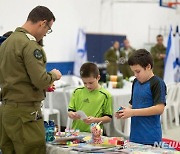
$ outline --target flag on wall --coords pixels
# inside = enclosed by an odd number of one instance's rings
[[[73,74],[77,76],[80,76],[80,68],[83,63],[87,62],[87,57],[86,42],[86,35],[82,29],[79,29],[78,33],[77,42],[77,47],[75,55],[74,68]]]
[[[170,32],[168,37],[168,41],[167,45],[166,54],[165,64],[164,79],[165,83],[167,84],[175,82],[180,82],[180,38],[178,30],[178,26],[176,29],[176,32],[174,36],[173,35],[173,31],[171,26]]]

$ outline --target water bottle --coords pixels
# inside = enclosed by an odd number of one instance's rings
[[[49,125],[47,121],[44,121],[45,133],[46,137],[45,135],[46,143],[48,141],[49,131]]]
[[[48,136],[48,141],[52,141],[56,138],[54,137],[55,131],[55,126],[54,121],[50,120],[49,121],[49,126],[48,133],[49,131]]]

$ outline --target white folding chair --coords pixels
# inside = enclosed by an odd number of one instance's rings
[[[78,86],[76,87],[83,86],[84,84],[81,78],[76,76],[72,76],[73,87],[74,86]]]
[[[131,122],[131,118],[123,119],[118,119],[114,117],[113,118],[114,128],[116,133],[121,136],[127,139],[129,138],[130,134],[130,128]],[[116,125],[118,120],[119,122],[122,126],[122,128],[120,129],[115,126],[115,123]]]
[[[62,75],[61,81],[65,83],[67,84],[65,85],[73,86],[77,87],[82,86],[84,85],[82,79],[79,77],[72,75],[64,75],[63,77]]]
[[[54,109],[53,107],[52,96],[52,92],[48,92],[46,93],[48,96],[48,101],[46,96],[46,98],[43,102],[42,115],[43,113],[44,121],[49,121],[50,117],[50,115],[56,115],[57,124],[58,128],[58,132],[59,131],[61,130],[60,119],[60,111],[58,109]],[[47,101],[48,107],[45,107],[45,101]]]
[[[177,83],[174,88],[175,88],[174,91],[174,98],[175,99],[171,100],[170,106],[170,109],[173,109],[174,113],[175,123],[176,126],[179,126],[179,123],[180,119],[179,121],[180,106],[180,83]]]
[[[63,89],[63,93],[65,101],[67,111],[68,113],[68,108],[70,100],[71,97],[73,92],[77,87],[75,86],[67,86],[69,87],[64,87]],[[72,125],[73,120],[71,118],[67,117],[67,121],[66,128],[69,129],[73,126]]]
[[[130,128],[131,122],[131,118],[123,119],[117,119],[113,114],[113,117],[110,123],[107,123],[103,124],[105,131],[107,136],[120,136],[126,138],[124,139],[128,139],[130,135]],[[121,128],[116,126],[118,125],[117,124],[121,126]],[[113,126],[114,130],[112,132],[112,128]]]
[[[168,128],[167,125],[169,119],[170,128],[171,126],[172,128],[172,117],[171,104],[173,100],[174,100],[176,96],[176,92],[177,88],[176,83],[170,83],[172,84],[168,84],[167,87],[167,91],[166,104],[163,114],[161,115],[162,121],[162,125],[165,132]]]

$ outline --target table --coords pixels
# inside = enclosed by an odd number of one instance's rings
[[[129,142],[126,143],[126,148],[122,149],[118,149],[118,147],[115,147],[108,150],[110,151],[99,152],[99,153],[119,153],[136,154],[134,153],[143,154],[163,154],[161,153],[168,154],[179,154],[180,152],[174,150],[174,149],[166,147],[165,148],[153,147],[149,145],[145,145]],[[64,146],[47,144],[46,147],[47,151],[46,154],[71,154],[86,153],[88,152],[78,151],[74,151],[72,147],[68,147],[64,148]],[[98,153],[98,152],[99,151],[93,151],[93,153]]]
[[[113,114],[114,112],[115,113],[120,106],[122,106],[126,107],[130,104],[127,102],[129,102],[131,95],[131,89],[132,83],[125,81],[124,82],[124,87],[121,89],[106,89],[112,94],[113,102]],[[122,120],[115,118],[114,114],[113,115],[113,117],[111,122],[107,124],[105,124],[106,132],[108,136],[122,136],[122,134],[118,132],[122,131],[125,133],[125,137],[129,135],[130,128],[130,124],[129,120],[131,119],[126,120]],[[60,110],[61,120],[61,126],[66,126],[67,120],[67,106],[63,92],[63,88],[58,88],[53,92],[51,93],[52,97],[53,107],[59,110]],[[47,101],[49,101],[49,98],[47,94],[47,97],[45,101],[45,106],[47,106]],[[123,131],[124,129],[125,131],[125,132]],[[70,94],[69,95],[70,97]]]

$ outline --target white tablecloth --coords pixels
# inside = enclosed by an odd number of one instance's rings
[[[116,89],[108,90],[111,92],[113,99],[113,117],[111,122],[105,125],[107,135],[110,136],[120,136],[120,135],[117,130],[121,131],[125,133],[125,136],[129,136],[128,135],[130,131],[129,128],[130,130],[130,123],[127,125],[129,126],[124,128],[125,124],[126,121],[126,125],[129,119],[124,119],[126,120],[121,119],[117,119],[114,115],[114,114],[118,109],[120,106],[127,107],[129,106],[129,101],[131,97],[131,88],[129,87],[130,88]],[[128,129],[129,130],[124,130],[124,129]]]
[[[172,154],[179,154],[180,152],[173,149],[168,149],[168,146],[165,146],[165,148],[153,147],[149,145],[145,145],[129,142],[128,142],[125,149],[119,149],[119,152],[117,147],[114,148],[114,153],[119,153],[136,154],[134,153],[141,154]],[[75,154],[82,153],[84,154],[88,152],[84,152],[74,151],[72,149],[72,147],[63,148],[62,146],[56,146],[48,144],[46,150],[47,148],[46,154]],[[106,153],[113,153],[113,151],[106,151]],[[93,153],[97,153],[97,150],[96,152]],[[104,152],[99,152],[102,153]]]

